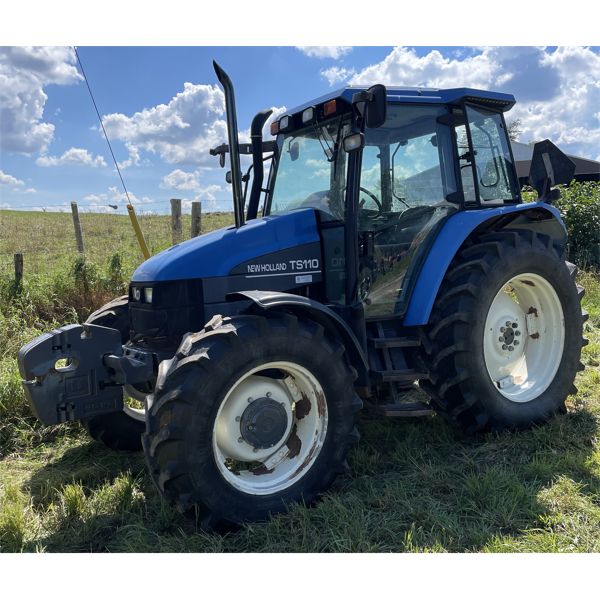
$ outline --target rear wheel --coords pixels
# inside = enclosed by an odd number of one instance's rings
[[[347,365],[342,344],[326,336],[321,325],[289,315],[274,315],[269,317],[244,316],[212,321],[203,332],[186,335],[174,359],[161,363],[152,405],[148,412],[144,447],[153,477],[161,493],[183,512],[196,509],[201,524],[207,529],[220,523],[228,525],[260,520],[285,509],[289,503],[301,501],[310,503],[328,488],[338,473],[345,471],[348,448],[359,437],[353,421],[362,404],[352,388],[356,373]]]
[[[84,424],[91,437],[96,440],[115,450],[138,451],[142,450],[141,437],[145,429],[144,401],[147,394],[151,391],[150,387],[139,386],[137,389],[131,386],[124,386],[124,406],[122,411],[97,416],[87,420]],[[86,322],[92,324],[113,328],[120,331],[123,345],[129,341],[128,296],[122,296],[108,303],[90,315]]]
[[[431,374],[430,381],[422,381],[421,385],[431,396],[433,405],[443,416],[469,431],[485,429],[521,428],[547,421],[552,415],[565,411],[565,398],[576,390],[573,383],[577,371],[584,367],[579,360],[583,344],[582,325],[585,318],[580,305],[583,289],[575,284],[576,268],[562,259],[550,239],[528,231],[504,231],[482,235],[458,254],[445,277],[433,310],[428,333],[431,343],[430,351],[424,357]]]

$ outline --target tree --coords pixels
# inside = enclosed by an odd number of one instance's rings
[[[522,133],[522,122],[519,118],[512,120],[508,123],[508,135],[510,140],[514,142],[518,141],[519,138]]]

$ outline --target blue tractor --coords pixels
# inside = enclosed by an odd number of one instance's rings
[[[224,164],[229,157],[235,225],[178,244],[142,263],[133,275],[128,294],[95,311],[84,325],[68,325],[37,338],[20,350],[19,363],[25,389],[37,418],[48,424],[80,419],[94,438],[115,449],[143,449],[157,490],[183,512],[193,511],[205,528],[261,520],[297,501],[314,502],[347,467],[348,450],[358,441],[357,415],[365,403],[385,416],[417,416],[438,413],[465,431],[516,429],[543,423],[563,411],[580,364],[584,316],[575,266],[565,261],[566,230],[551,201],[557,197],[556,185],[572,179],[574,166],[549,140],[535,145],[530,179],[538,194],[537,202],[523,203],[504,116],[516,101],[512,95],[462,88],[441,90],[387,87],[346,87],[286,112],[271,124],[272,140],[263,140],[262,130],[271,112],[259,112],[252,122],[250,143],[239,142],[233,86],[227,74],[215,63],[216,74],[225,91],[229,142],[210,151]]]

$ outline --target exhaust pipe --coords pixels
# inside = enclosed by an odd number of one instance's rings
[[[218,79],[223,88],[225,97],[227,123],[229,147],[231,172],[232,187],[234,207],[235,223],[236,227],[241,227],[244,223],[243,202],[241,180],[242,177],[241,172],[238,133],[236,110],[235,103],[234,88],[231,79],[223,69],[213,59],[213,66]]]
[[[272,113],[271,109],[258,112],[253,119],[251,126],[251,136],[253,169],[253,177],[247,213],[247,220],[256,218],[258,209],[264,176],[263,147],[262,128]]]

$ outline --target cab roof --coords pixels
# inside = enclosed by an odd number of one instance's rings
[[[513,95],[504,93],[481,90],[470,88],[458,88],[442,89],[386,86],[388,102],[398,103],[449,104],[457,104],[466,100],[488,105],[505,112],[511,109],[516,101]],[[309,107],[324,103],[334,99],[340,99],[350,104],[354,93],[368,89],[363,86],[348,86],[331,92],[297,107],[287,113],[295,114]]]

